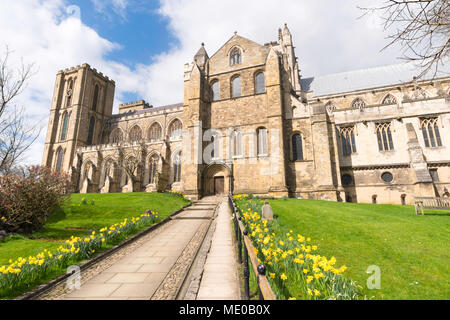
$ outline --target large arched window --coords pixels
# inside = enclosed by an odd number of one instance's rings
[[[93,141],[94,134],[95,122],[95,118],[92,116],[90,119],[88,135],[87,143],[88,145],[92,145]]]
[[[240,48],[235,48],[231,51],[230,58],[230,66],[242,63],[242,58],[241,53],[239,49]]]
[[[303,154],[302,137],[301,135],[297,133],[292,136],[292,147],[293,161],[298,161],[303,160]]]
[[[121,129],[119,128],[115,128],[117,129],[114,129],[110,136],[110,143],[116,144],[122,142],[123,140],[123,133]]]
[[[441,147],[442,143],[439,131],[438,124],[438,119],[437,117],[435,118],[429,118],[421,119],[421,128],[424,140],[425,146],[428,148]]]
[[[156,141],[160,141],[162,136],[162,129],[159,123],[155,122],[150,127],[148,133],[148,139],[152,142]]]
[[[257,129],[257,154],[260,155],[267,155],[268,153],[267,133],[267,129],[263,127]]]
[[[382,105],[388,105],[395,104],[397,103],[395,97],[393,95],[389,94],[385,96],[382,102]]]
[[[237,131],[234,131],[232,134],[232,138],[233,156],[241,156],[242,154],[242,136],[241,132]]]
[[[352,109],[358,109],[362,111],[365,107],[366,105],[364,101],[360,98],[355,99],[352,103],[351,106]]]
[[[157,171],[159,159],[159,156],[155,154],[155,155],[152,156],[149,161],[149,176],[148,183],[150,184],[154,184],[156,180]]]
[[[142,138],[142,132],[141,128],[137,125],[135,125],[130,131],[129,138],[130,142],[137,142],[141,140]]]
[[[97,85],[95,85],[94,92],[93,101],[92,110],[95,111],[97,110],[99,94],[99,86]]]
[[[176,119],[170,124],[169,129],[169,135],[172,140],[176,140],[181,138],[182,136],[182,124],[180,120],[178,119]]]
[[[64,152],[62,148],[59,148],[58,152],[57,153],[56,169],[59,173],[61,170],[61,169],[63,161]]]
[[[61,134],[61,141],[65,141],[66,140],[67,132],[69,117],[69,112],[65,112],[64,116],[63,117],[63,124]]]
[[[240,97],[241,95],[241,80],[239,76],[237,76],[233,78],[231,82],[232,82],[232,90],[231,94],[233,98]]]
[[[173,160],[174,176],[174,182],[180,182],[181,180],[181,151],[180,151],[174,156]]]
[[[349,126],[351,127],[345,127],[340,129],[342,148],[343,155],[351,155],[352,153],[356,153],[356,147],[354,131],[354,126]]]
[[[266,91],[265,82],[265,77],[263,72],[260,72],[256,74],[255,79],[255,91],[258,95],[258,93],[263,93]]]
[[[393,139],[392,140],[391,127],[391,123],[381,123],[376,125],[377,138],[379,149],[379,151],[389,151],[394,150]]]
[[[212,102],[213,101],[218,101],[220,98],[220,86],[219,81],[215,80],[211,85]]]

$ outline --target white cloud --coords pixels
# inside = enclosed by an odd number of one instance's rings
[[[109,13],[110,8],[123,19],[127,18],[126,17],[126,11],[129,4],[128,0],[90,0],[93,2],[95,10],[99,12],[104,14],[110,18],[112,17]]]
[[[159,14],[167,20],[169,30],[178,41],[166,52],[154,57],[151,65],[139,64],[132,68],[118,62],[106,59],[106,54],[118,49],[127,50],[119,45],[103,38],[94,30],[76,19],[76,11],[66,9],[69,3],[64,0],[2,0],[0,4],[0,29],[2,33],[0,45],[7,43],[17,57],[23,57],[26,62],[35,62],[40,71],[31,79],[29,88],[19,101],[32,114],[43,119],[44,129],[40,139],[29,154],[29,162],[40,163],[55,76],[58,70],[86,62],[116,81],[116,107],[126,92],[134,92],[156,106],[183,101],[183,64],[191,61],[203,41],[210,56],[237,31],[241,35],[260,43],[277,40],[277,31],[286,21],[292,33],[303,76],[324,74],[396,62],[395,57],[399,53],[394,51],[378,52],[386,43],[381,29],[377,28],[374,18],[367,17],[357,20],[361,13],[355,6],[370,4],[372,0],[347,1],[323,0],[319,1],[297,0],[227,0],[160,0]],[[124,18],[132,0],[93,0],[98,11],[112,9]]]

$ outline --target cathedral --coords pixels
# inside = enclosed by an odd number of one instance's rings
[[[286,25],[278,30],[278,40],[261,45],[235,33],[217,52],[210,56],[202,45],[191,62],[184,65],[184,100],[177,104],[155,107],[143,100],[119,105],[119,114],[113,114],[115,82],[87,64],[57,72],[42,165],[70,174],[76,193],[157,192],[170,190],[184,193],[189,199],[198,199],[207,195],[227,193],[248,193],[269,197],[292,197],[346,202],[412,204],[415,196],[428,197],[449,197],[450,181],[450,77],[448,65],[439,73],[417,78],[418,70],[406,63],[313,77],[301,77],[291,33]]]

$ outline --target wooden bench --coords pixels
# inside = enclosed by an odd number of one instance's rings
[[[424,209],[435,209],[450,210],[450,198],[446,198],[426,197],[415,197],[414,199],[415,207],[415,211],[416,215],[418,215],[418,211],[421,210],[423,216],[424,214]]]

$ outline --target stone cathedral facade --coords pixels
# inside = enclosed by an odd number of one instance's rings
[[[411,204],[415,196],[448,197],[450,185],[450,73],[417,79],[413,76],[419,72],[406,63],[308,78],[301,77],[290,30],[285,26],[279,32],[277,41],[262,45],[235,34],[212,56],[208,55],[203,45],[194,57],[184,68],[184,101],[178,104],[156,107],[142,101],[119,105],[119,114],[112,114],[115,82],[86,64],[58,72],[53,97],[42,165],[69,173],[78,192],[85,193],[180,191],[193,199],[217,193],[247,193],[275,197],[287,196],[338,201],[376,203]]]

